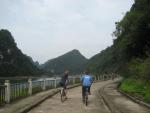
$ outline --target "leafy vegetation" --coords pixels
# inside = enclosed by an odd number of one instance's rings
[[[128,65],[128,69],[129,75],[133,75],[130,77],[133,77],[137,79],[139,79],[148,83],[150,83],[150,58],[144,59],[145,60],[141,59],[137,58],[138,59],[133,59]]]
[[[150,0],[135,0],[135,2],[131,8],[132,9],[128,12],[127,12],[123,19],[119,22],[116,22],[116,31],[114,31],[113,36],[117,37],[113,41],[113,45],[107,48],[100,53],[90,59],[88,63],[87,69],[92,72],[96,74],[100,74],[112,72],[118,73],[124,77],[124,78],[128,78],[128,79],[122,82],[122,84],[121,89],[128,92],[133,92],[134,94],[138,94],[142,96],[143,96],[144,100],[148,101],[149,103],[150,99],[150,87],[149,89],[150,83]]]
[[[150,44],[150,1],[148,0],[135,0],[135,2],[129,12],[127,12],[123,19],[119,22],[116,22],[116,31],[112,34],[117,38],[113,40],[113,45],[104,50],[100,53],[93,57],[89,60],[87,68],[92,72],[97,73],[113,72],[124,73],[123,75],[129,76],[133,76],[133,73],[132,75],[128,75],[132,70],[128,68],[132,68],[130,67],[137,64],[135,64],[136,61],[138,66],[143,66],[143,71],[145,70],[146,71],[147,66],[144,66],[149,64]],[[143,74],[143,76],[139,75],[144,78],[149,78],[149,72],[147,72],[147,74]]]
[[[3,76],[7,77],[5,76],[26,76],[37,75],[41,73],[41,71],[35,66],[31,60],[32,59],[28,56],[22,53],[20,49],[17,48],[17,44],[15,43],[14,39],[11,34],[8,30],[0,30],[0,74],[1,78]]]
[[[84,71],[87,61],[87,59],[77,50],[73,50],[65,54],[54,59],[52,59],[48,61],[40,67],[48,73],[61,74],[63,73],[65,69],[68,69],[69,70],[71,74],[79,74]]]

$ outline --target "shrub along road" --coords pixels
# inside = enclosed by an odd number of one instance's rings
[[[30,111],[27,113],[112,113],[150,113],[150,110],[146,108],[135,103],[118,92],[117,92],[115,88],[111,88],[109,84],[114,82],[110,80],[108,81],[101,82],[97,83],[94,83],[92,87],[92,95],[89,96],[89,104],[86,108],[85,104],[84,106],[81,99],[81,87],[77,87],[69,90],[68,93],[68,100],[67,100],[63,103],[61,103],[60,98],[60,94],[58,94],[48,99],[41,104]],[[108,105],[108,103],[114,105],[112,106],[116,109],[111,109],[111,106]],[[98,89],[103,89],[104,85],[106,89],[98,91],[100,90]],[[108,85],[108,88],[105,86]],[[103,97],[104,95],[105,93],[105,97]],[[105,98],[104,100],[102,99]]]

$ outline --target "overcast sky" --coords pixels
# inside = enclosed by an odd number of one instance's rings
[[[120,20],[123,17],[124,13],[130,9],[134,1],[135,0],[0,0],[0,29],[8,29],[12,34],[18,46],[22,51],[24,53],[30,56],[35,60],[40,61],[38,62],[43,63],[47,60],[61,55],[73,49],[78,49],[85,57],[89,58],[112,44],[112,38],[111,34],[115,29],[115,22]]]

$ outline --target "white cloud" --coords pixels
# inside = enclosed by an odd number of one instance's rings
[[[40,61],[42,63],[47,60],[51,58],[56,57],[72,49],[79,49],[86,57],[90,57],[99,52],[108,46],[112,45],[112,39],[111,34],[115,28],[115,21],[119,21],[122,17],[122,12],[128,11],[133,3],[134,0],[124,0],[126,1],[120,0],[0,0],[0,24],[1,28],[9,29],[12,33],[17,43],[19,48],[25,53],[33,57],[33,59]]]

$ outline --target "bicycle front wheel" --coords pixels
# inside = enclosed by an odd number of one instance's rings
[[[65,98],[65,95],[64,88],[61,92],[61,102],[64,102]]]

